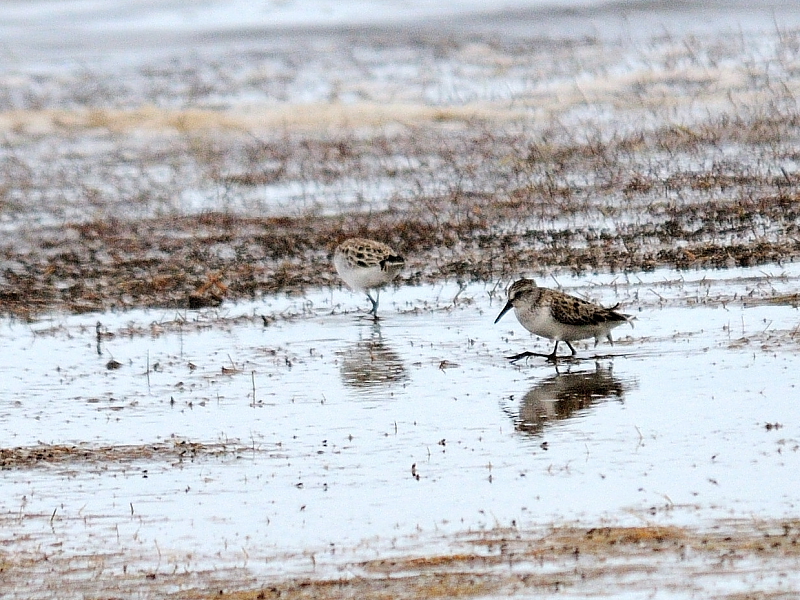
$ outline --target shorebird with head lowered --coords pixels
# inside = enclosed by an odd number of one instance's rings
[[[556,361],[559,342],[564,341],[575,356],[576,351],[570,342],[594,337],[596,346],[601,338],[605,338],[613,345],[611,329],[632,320],[632,316],[616,312],[615,308],[606,308],[559,291],[538,287],[533,280],[523,278],[513,283],[508,290],[508,301],[496,319],[496,324],[512,307],[517,318],[524,328],[536,335],[556,341],[553,352],[545,356],[551,361]],[[535,353],[525,352],[510,358],[514,360],[535,355]]]
[[[333,262],[337,272],[343,281],[353,290],[364,292],[372,304],[370,312],[376,320],[380,289],[392,281],[399,273],[405,265],[405,259],[396,253],[390,246],[377,241],[360,238],[350,238],[341,243],[335,250]],[[370,294],[370,290],[375,290],[375,298]]]

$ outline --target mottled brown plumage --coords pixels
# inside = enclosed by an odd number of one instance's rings
[[[594,337],[596,343],[603,337],[613,344],[610,331],[615,327],[630,320],[631,316],[616,312],[613,308],[606,308],[555,290],[539,288],[532,279],[519,279],[508,289],[508,301],[494,322],[497,323],[505,313],[513,308],[518,320],[526,329],[535,334],[555,341],[555,348],[548,358],[555,359],[559,341],[564,341],[569,347],[573,355],[577,354],[570,342]]]
[[[334,255],[334,265],[338,274],[352,290],[365,292],[372,305],[371,313],[377,320],[377,312],[380,288],[392,281],[402,269],[405,264],[403,257],[399,255],[389,246],[383,243],[372,240],[360,238],[350,238],[341,243],[336,249]],[[376,298],[371,297],[370,289],[376,290]]]

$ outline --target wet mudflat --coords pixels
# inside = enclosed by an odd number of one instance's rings
[[[597,2],[567,9],[522,2],[478,14],[461,2],[456,15],[422,12],[370,19],[357,3],[332,3],[319,22],[293,2],[232,14],[212,1],[193,11],[130,0],[116,16],[94,3],[4,3],[0,79],[0,343],[0,429],[0,593],[8,597],[398,598],[541,596],[647,598],[793,598],[798,594],[797,411],[800,258],[798,196],[800,14],[792,2],[663,5]],[[508,317],[494,326],[508,283],[521,275],[636,315],[635,327],[616,329],[616,346],[580,344],[578,360],[507,362],[507,355],[551,349]],[[364,318],[366,300],[341,288],[329,261],[335,244],[355,234],[386,241],[407,257],[407,268],[382,298],[380,323]]]
[[[427,578],[404,587],[410,597],[439,589],[455,596],[562,589],[589,596],[611,589],[637,597],[659,590],[663,597],[690,597],[698,591],[732,595],[752,589],[796,590],[796,485],[800,440],[795,416],[800,319],[791,299],[800,271],[794,266],[676,273],[665,269],[633,278],[605,275],[560,280],[564,290],[636,313],[635,329],[619,329],[615,346],[580,344],[578,359],[554,366],[538,358],[512,366],[504,357],[524,349],[549,350],[514,322],[491,324],[502,303],[489,286],[424,286],[385,291],[378,325],[358,311],[362,298],[336,289],[198,311],[145,310],[114,314],[50,317],[34,324],[6,321],[1,332],[9,354],[2,375],[7,384],[0,415],[10,442],[2,454],[5,497],[4,568],[12,597],[52,591],[55,580],[74,582],[73,597],[123,590],[127,592],[270,588],[321,595],[331,580],[354,593],[368,593],[371,579],[424,572]],[[762,569],[772,563],[785,570],[764,579]]]

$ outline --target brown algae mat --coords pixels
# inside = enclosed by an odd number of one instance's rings
[[[383,558],[345,565],[346,576],[294,576],[258,579],[243,570],[199,572],[140,571],[120,562],[120,556],[64,558],[44,552],[32,557],[0,553],[0,572],[8,589],[22,590],[45,572],[50,579],[62,575],[74,581],[72,591],[91,597],[123,597],[129,594],[194,599],[217,598],[260,599],[425,598],[472,598],[494,596],[540,597],[560,593],[600,598],[615,594],[667,592],[683,598],[687,593],[728,600],[751,598],[790,598],[800,562],[800,527],[796,521],[751,521],[719,522],[706,529],[648,525],[587,528],[573,525],[555,526],[543,533],[504,528],[460,535],[449,542],[458,548],[451,552]],[[777,591],[746,594],[744,582],[755,577],[773,584]]]
[[[645,272],[661,266],[682,269],[734,267],[796,260],[799,255],[800,198],[795,190],[797,176],[777,167],[773,173],[761,173],[756,163],[781,163],[787,147],[800,139],[800,119],[777,116],[748,120],[714,120],[691,129],[671,127],[605,141],[548,140],[547,136],[499,130],[488,136],[478,123],[441,136],[395,136],[353,141],[350,137],[302,138],[303,143],[248,141],[236,136],[224,138],[231,155],[247,154],[254,163],[230,181],[231,175],[214,175],[244,195],[280,150],[286,164],[275,177],[289,184],[294,163],[306,164],[311,155],[319,156],[320,177],[379,177],[376,173],[351,172],[380,148],[384,154],[433,155],[448,179],[458,180],[442,193],[417,192],[407,197],[391,195],[383,207],[328,214],[323,210],[309,209],[269,218],[220,212],[168,217],[131,218],[121,208],[118,216],[68,223],[64,226],[27,228],[0,245],[4,268],[0,288],[0,311],[25,317],[52,310],[82,312],[139,307],[199,308],[229,300],[257,298],[265,294],[339,284],[329,262],[336,243],[351,235],[383,239],[408,257],[408,267],[398,280],[403,285],[448,280],[493,282],[552,269],[575,273],[603,271]],[[742,160],[685,171],[681,164],[697,162],[723,144],[742,153]],[[645,172],[645,164],[665,155],[661,176]],[[110,211],[119,199],[98,199]],[[432,176],[423,169],[412,177]]]
[[[0,470],[17,469],[28,469],[39,466],[49,466],[62,465],[66,467],[75,467],[81,465],[110,465],[131,463],[137,461],[154,461],[176,463],[208,457],[237,457],[246,453],[263,452],[263,447],[249,447],[234,443],[202,443],[176,439],[172,441],[137,445],[94,446],[89,444],[57,445],[45,445],[11,448],[0,448]]]

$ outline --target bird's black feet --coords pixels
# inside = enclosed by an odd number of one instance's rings
[[[513,364],[520,360],[525,359],[532,357],[539,357],[548,359],[550,361],[554,362],[558,360],[553,354],[546,354],[526,351],[516,355],[505,357]]]

